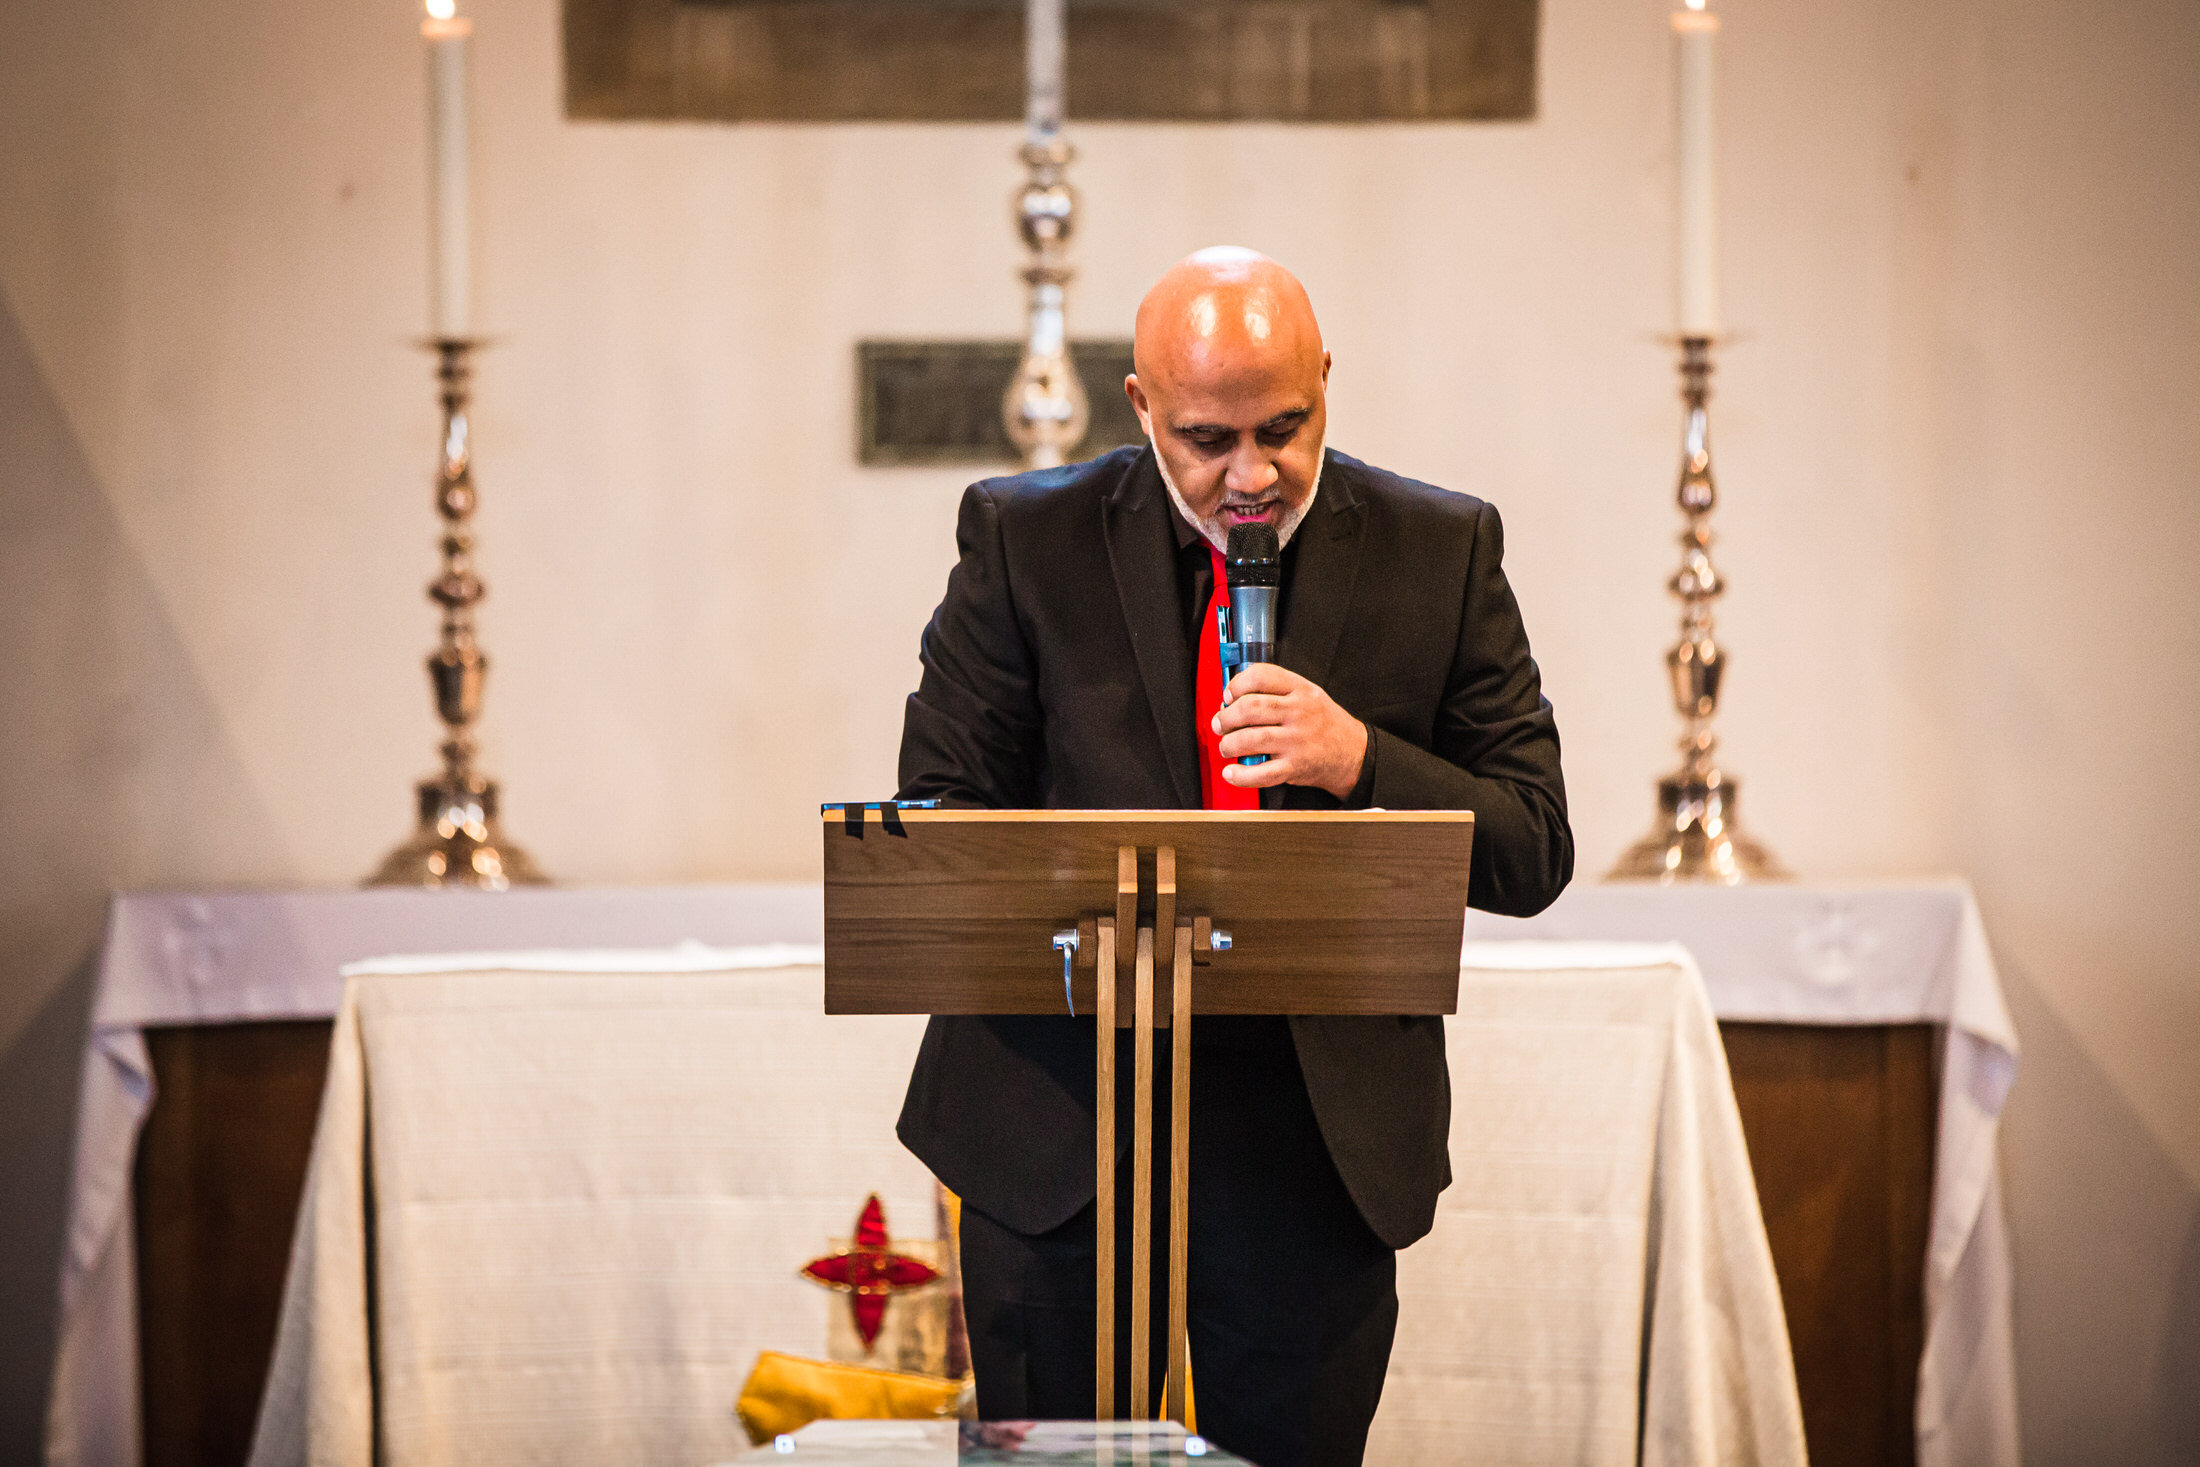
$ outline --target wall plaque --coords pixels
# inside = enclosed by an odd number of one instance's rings
[[[1002,421],[1002,402],[1024,350],[1020,340],[863,341],[857,345],[859,461],[866,465],[1016,464],[1020,460]],[[1071,341],[1070,352],[1091,403],[1090,425],[1072,460],[1090,458],[1120,445],[1147,441],[1120,383],[1132,369],[1132,343],[1127,340]]]
[[[1534,116],[1539,0],[1068,0],[1068,116],[1071,123],[1116,120],[1329,122],[1529,119]],[[1007,121],[1023,116],[1023,0],[563,0],[567,116],[575,118],[746,121]]]

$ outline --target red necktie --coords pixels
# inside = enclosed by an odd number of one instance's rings
[[[1203,618],[1195,676],[1195,704],[1203,809],[1259,809],[1259,790],[1227,783],[1220,772],[1227,761],[1219,749],[1220,738],[1212,724],[1221,707],[1224,682],[1220,661],[1220,639],[1216,614],[1218,606],[1226,605],[1226,570],[1222,553],[1208,546],[1213,564],[1213,590]]]

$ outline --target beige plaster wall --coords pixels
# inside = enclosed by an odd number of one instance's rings
[[[1979,885],[2029,1048],[2008,1128],[2027,1430],[2034,1460],[2171,1460],[2200,1435],[2200,975],[2195,974],[2196,515],[2200,184],[2200,12],[2176,1],[1936,0],[1931,4],[1731,1],[1722,67],[1728,349],[1715,414],[1733,685],[1723,727],[1751,822],[1806,876],[1966,873]],[[407,4],[8,0],[0,16],[0,1160],[0,1459],[27,1450],[42,1399],[86,960],[109,886],[354,881],[399,837],[435,737],[418,662],[430,644],[432,405],[424,356],[423,88]],[[476,426],[491,679],[486,745],[516,835],[572,882],[808,876],[816,801],[886,793],[919,629],[948,568],[958,471],[863,471],[852,461],[852,342],[861,335],[1014,333],[1010,129],[565,124],[551,0],[476,0],[482,326],[501,340],[484,364]],[[1507,516],[1513,575],[1563,728],[1585,876],[1639,832],[1672,736],[1658,657],[1671,632],[1676,411],[1667,349],[1668,89],[1662,0],[1548,0],[1538,121],[1444,128],[1080,127],[1077,330],[1121,334],[1144,284],[1185,250],[1226,239],[1262,246],[1307,278],[1335,353],[1332,442],[1389,466],[1494,499]]]
[[[2030,1454],[2036,1462],[2200,1462],[2200,855],[2200,337],[2200,6],[2169,3],[1967,5],[1938,38],[1942,84],[1911,119],[1922,153],[1944,152],[1949,187],[1913,223],[1918,317],[1908,345],[1929,368],[1932,400],[1921,450],[1938,498],[1937,610],[1914,634],[1938,644],[1940,718],[1951,746],[1947,837],[1953,862],[1978,884],[2027,1050],[2004,1132],[2018,1257],[2020,1356]]]

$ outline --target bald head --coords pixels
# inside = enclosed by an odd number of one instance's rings
[[[1133,372],[1124,385],[1156,449],[1165,482],[1188,520],[1219,546],[1231,525],[1265,518],[1287,539],[1311,503],[1318,482],[1329,362],[1310,300],[1298,280],[1280,264],[1249,249],[1216,246],[1189,256],[1166,272],[1142,301],[1136,317]]]
[[[1232,245],[1203,250],[1179,262],[1161,277],[1140,304],[1135,325],[1135,370],[1147,384],[1235,378],[1285,367],[1318,376],[1323,349],[1318,325],[1304,287],[1288,270],[1264,255]]]

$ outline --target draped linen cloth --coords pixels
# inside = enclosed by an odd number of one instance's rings
[[[926,1231],[929,1178],[892,1140],[892,1117],[923,1020],[821,1015],[819,974],[782,949],[731,954],[557,955],[469,960],[428,958],[359,965],[346,984],[253,1466],[713,1460],[742,1444],[729,1407],[758,1349],[821,1338],[830,1297],[795,1280],[795,1266],[843,1228],[861,1191],[881,1185],[902,1228]],[[1721,1462],[1800,1463],[1802,1430],[1777,1294],[1717,1038],[1692,966],[1680,950],[1520,944],[1468,955],[1454,1042],[1456,1183],[1433,1236],[1403,1257],[1399,1340],[1370,1462],[1635,1462]]]
[[[868,1192],[881,1192],[890,1226],[908,1237],[937,1234],[930,1174],[894,1140],[893,1122],[925,1020],[901,1016],[824,1016],[818,952],[763,949],[729,953],[513,958],[508,967],[454,972],[451,960],[361,965],[346,984],[252,1460],[254,1467],[410,1467],[721,1460],[748,1446],[732,1406],[761,1348],[822,1350],[829,1309],[846,1301],[797,1277],[798,1266],[847,1233]]]
[[[1399,1257],[1400,1319],[1389,1373],[1367,1451],[1371,1464],[1756,1464],[1779,1467],[1806,1462],[1801,1415],[1782,1306],[1719,1036],[1694,961],[1677,945],[1502,942],[1466,945],[1458,1013],[1446,1023],[1453,1091],[1451,1147],[1455,1181],[1439,1202],[1434,1231]]]

